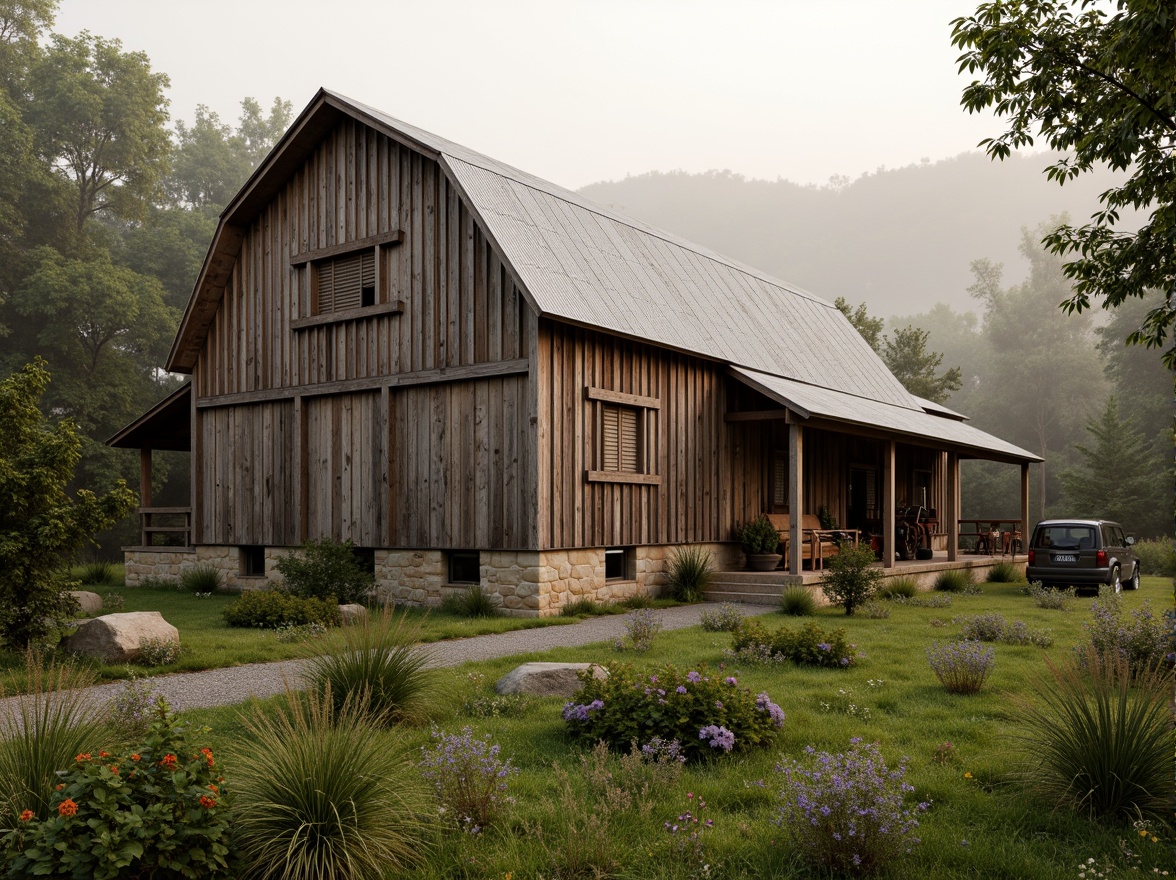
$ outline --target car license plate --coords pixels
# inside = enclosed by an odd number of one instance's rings
[[[1052,560],[1056,563],[1078,563],[1078,554],[1055,554]]]

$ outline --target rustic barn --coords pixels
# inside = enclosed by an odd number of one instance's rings
[[[614,598],[657,588],[672,547],[703,544],[724,567],[739,564],[733,526],[764,512],[826,513],[849,527],[879,530],[885,563],[894,563],[894,508],[913,503],[939,511],[945,553],[957,553],[959,461],[970,456],[1022,465],[1022,519],[1027,519],[1027,466],[1036,456],[970,426],[962,416],[909,395],[836,307],[820,298],[335,93],[321,90],[223,213],[166,366],[192,380],[109,442],[142,450],[143,486],[150,487],[151,449],[188,449],[192,454],[191,508],[153,508],[144,496],[142,545],[127,549],[128,582],[201,562],[217,565],[235,585],[250,586],[271,578],[273,559],[311,537],[349,539],[363,552],[385,593],[405,601],[436,602],[446,589],[479,582],[517,614],[551,614],[572,597]],[[788,570],[803,569],[799,516],[793,516]]]

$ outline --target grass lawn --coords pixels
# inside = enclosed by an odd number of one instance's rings
[[[1079,878],[1081,865],[1093,857],[1100,869],[1113,865],[1113,876],[1176,870],[1173,828],[1157,828],[1158,843],[1138,836],[1128,824],[1098,824],[1034,800],[1013,779],[1013,771],[1034,744],[1020,739],[1020,706],[1047,677],[1046,657],[1059,662],[1082,637],[1092,598],[1079,598],[1068,612],[1037,609],[1017,584],[985,584],[981,596],[954,595],[950,609],[892,605],[889,619],[847,618],[834,609],[819,609],[815,619],[824,629],[843,627],[865,656],[849,670],[738,665],[723,658],[731,636],[695,628],[662,633],[646,655],[618,655],[608,646],[598,644],[438,671],[439,685],[451,695],[432,723],[452,733],[469,724],[478,735],[489,734],[520,771],[510,781],[515,802],[499,822],[477,837],[452,831],[435,835],[428,858],[412,877],[651,877],[807,878],[824,876],[805,867],[788,848],[784,831],[775,824],[779,758],[801,756],[806,748],[843,751],[853,736],[877,743],[890,767],[909,757],[907,780],[917,789],[912,799],[932,802],[920,820],[921,846],[880,873],[883,878]],[[493,681],[523,660],[607,661],[620,658],[649,671],[666,662],[682,668],[723,668],[754,692],[767,691],[788,716],[773,748],[687,766],[678,782],[623,807],[587,787],[583,767],[589,753],[567,737],[560,715],[562,700],[529,698],[523,705],[502,704],[494,716]],[[962,625],[953,618],[993,613],[1053,632],[1051,648],[997,644],[994,672],[979,695],[955,696],[945,693],[929,667],[925,652],[931,642],[958,639]],[[247,706],[187,713],[193,722],[213,728],[209,735],[231,784],[234,757],[248,737],[240,716]],[[1172,583],[1167,579],[1145,578],[1140,592],[1123,594],[1128,612],[1148,600],[1158,613],[1172,606]],[[697,815],[700,798],[714,827],[695,826],[697,841],[666,831],[690,807]],[[385,733],[389,746],[415,753],[430,741],[427,728]],[[771,627],[800,625],[803,620],[770,613],[763,621]],[[950,754],[942,761],[943,743],[951,742]]]

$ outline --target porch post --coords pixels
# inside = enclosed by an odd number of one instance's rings
[[[1029,523],[1029,507],[1030,501],[1029,478],[1029,464],[1026,462],[1021,464],[1021,506],[1022,534],[1023,546],[1028,547],[1028,543],[1030,538]]]
[[[801,529],[803,510],[803,435],[801,426],[791,421],[789,427],[790,494],[789,541],[788,571],[793,575],[800,575],[802,568],[802,534]]]
[[[884,445],[883,460],[883,535],[884,545],[882,562],[884,568],[893,568],[895,563],[896,549],[895,454],[895,441],[887,440]]]
[[[958,557],[959,532],[960,493],[959,470],[959,455],[955,452],[947,452],[947,523],[948,561],[956,561]]]
[[[140,492],[140,508],[151,508],[152,462],[152,449],[148,447],[140,450],[141,487]],[[140,513],[141,535],[141,546],[149,546],[147,529],[150,525],[150,514]]]

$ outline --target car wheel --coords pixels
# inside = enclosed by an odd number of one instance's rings
[[[1117,566],[1112,570],[1111,577],[1111,585],[1113,589],[1113,592],[1117,594],[1122,592],[1122,584],[1120,570]]]
[[[1124,585],[1126,589],[1133,590],[1138,590],[1140,586],[1140,575],[1138,565],[1136,565],[1133,571],[1132,578]]]

